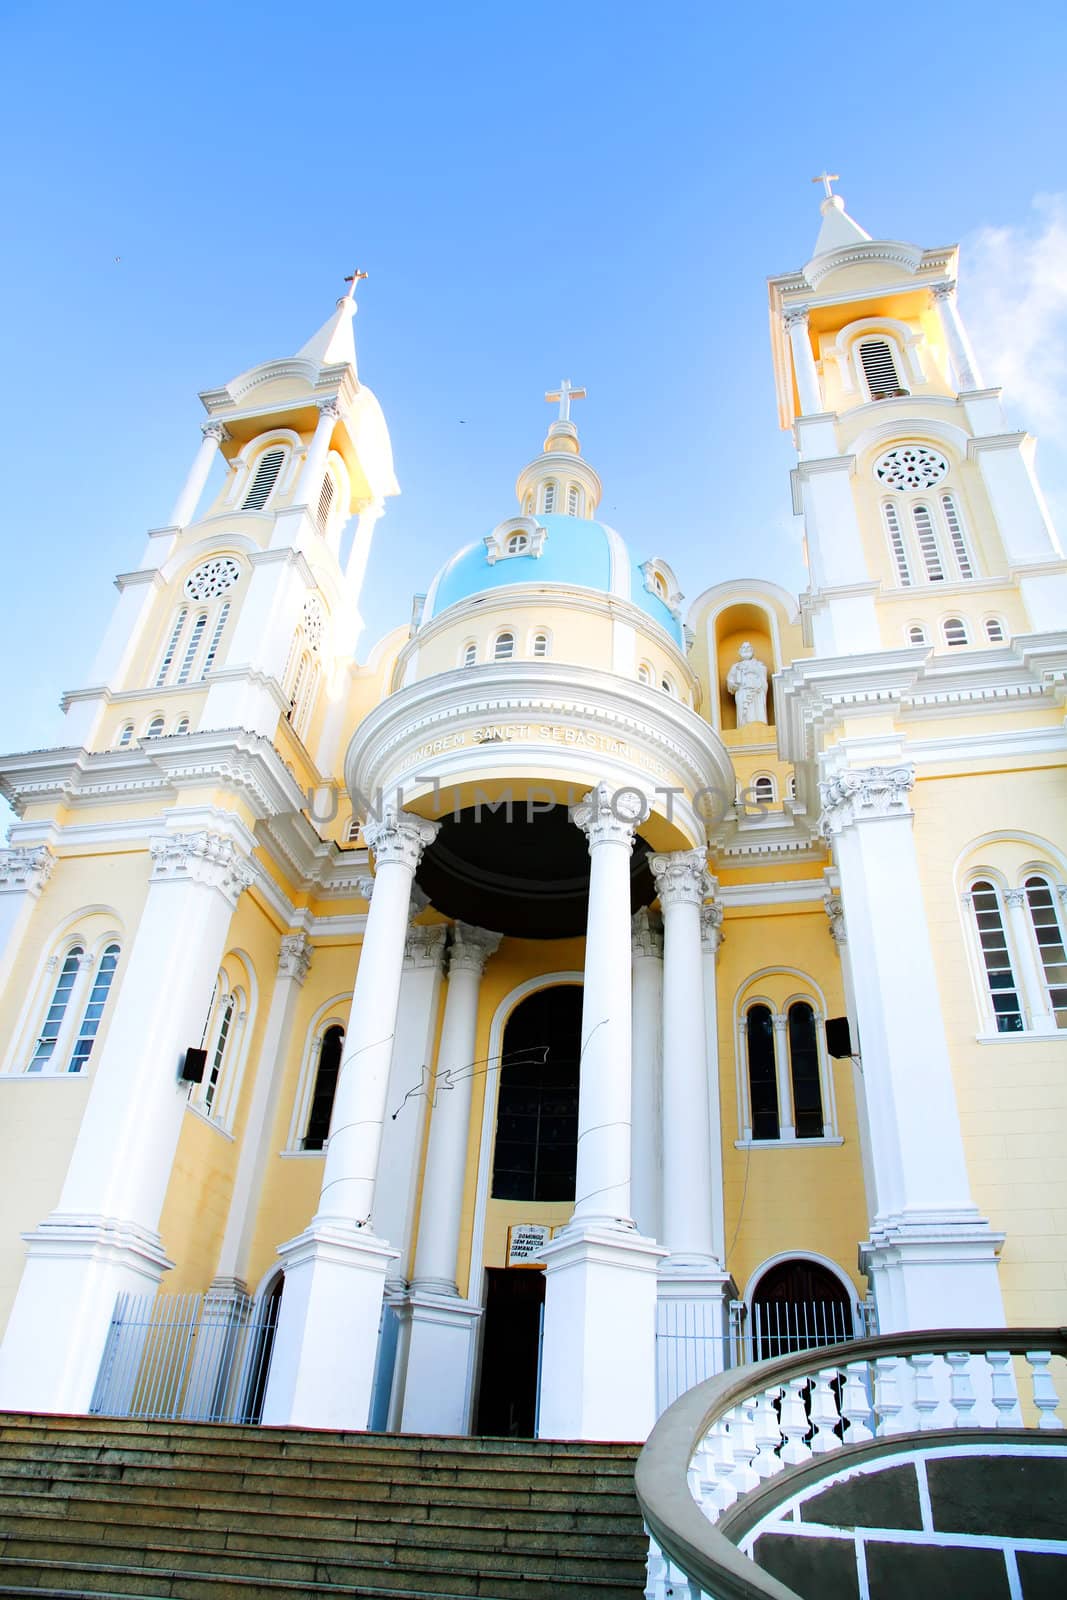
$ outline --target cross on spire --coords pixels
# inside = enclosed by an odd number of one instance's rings
[[[826,198],[833,198],[832,182],[840,180],[840,174],[831,174],[827,170],[811,179],[812,183],[817,183],[821,182],[823,184]]]
[[[345,276],[344,281],[350,285],[346,298],[350,299],[354,299],[357,285],[359,281],[364,280],[368,278],[368,272],[357,269],[351,274]]]
[[[559,420],[565,422],[570,421],[570,401],[586,397],[586,392],[584,388],[576,388],[571,384],[569,379],[564,379],[556,391],[546,392],[545,397],[546,402],[553,403],[558,402],[560,407]]]

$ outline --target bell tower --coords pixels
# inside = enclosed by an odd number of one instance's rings
[[[792,475],[794,512],[804,517],[809,590],[802,598],[806,636],[819,656],[847,656],[916,643],[947,650],[1056,626],[1067,608],[1067,572],[1034,471],[1034,439],[1006,428],[999,389],[985,387],[957,302],[958,246],[926,249],[902,241],[874,238],[850,216],[829,172],[822,175],[821,226],[812,257],[802,269],[769,280],[771,332],[781,426],[792,429],[798,460]]]

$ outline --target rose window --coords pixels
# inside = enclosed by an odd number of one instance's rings
[[[908,444],[895,447],[880,458],[875,465],[875,476],[884,487],[898,491],[926,489],[939,482],[949,471],[948,463],[942,455],[926,446],[918,444]]]
[[[236,584],[240,576],[240,569],[236,561],[228,557],[221,557],[201,564],[188,577],[185,584],[185,594],[191,599],[201,601],[216,597]]]

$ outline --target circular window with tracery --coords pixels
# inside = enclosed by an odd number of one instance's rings
[[[884,487],[899,491],[929,488],[941,480],[949,470],[948,461],[937,452],[921,444],[899,445],[885,454],[875,464],[875,476]]]
[[[240,575],[240,569],[236,561],[228,557],[222,557],[201,564],[188,577],[185,584],[185,595],[195,600],[206,600],[216,597],[238,582]]]
[[[312,649],[317,651],[321,643],[325,619],[324,611],[320,601],[314,596],[310,596],[305,600],[303,615],[303,625],[305,636]]]

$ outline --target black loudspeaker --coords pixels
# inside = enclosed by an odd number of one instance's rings
[[[182,1082],[202,1083],[205,1073],[207,1052],[204,1048],[189,1047],[186,1052],[181,1069],[180,1077]]]
[[[826,1041],[828,1053],[834,1058],[850,1058],[853,1054],[849,1022],[847,1016],[825,1020]]]

